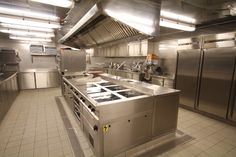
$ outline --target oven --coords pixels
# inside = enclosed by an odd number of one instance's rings
[[[83,122],[83,129],[84,133],[88,140],[95,154],[100,154],[101,144],[99,143],[100,141],[99,139],[101,132],[100,133],[101,129],[99,127],[99,119],[96,114],[95,112],[95,108],[93,106],[88,100],[82,97],[79,99],[82,109],[82,113],[81,117]]]

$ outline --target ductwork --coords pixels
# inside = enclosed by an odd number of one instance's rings
[[[89,47],[93,47],[119,40],[141,35],[150,36],[159,36],[159,24],[160,14],[161,0],[106,0],[102,0],[96,4],[76,23],[74,27],[59,40],[59,43],[75,47],[82,48]]]

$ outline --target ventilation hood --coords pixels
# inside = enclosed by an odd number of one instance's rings
[[[159,36],[159,24],[160,14],[161,0],[106,0],[102,0],[96,4],[75,24],[73,28],[62,37],[59,41],[59,43],[79,48],[93,47],[116,41],[133,37],[144,36]],[[78,12],[79,15],[79,9]]]

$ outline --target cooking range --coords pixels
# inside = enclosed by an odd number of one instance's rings
[[[114,156],[137,145],[147,142],[155,136],[157,136],[166,132],[174,131],[176,129],[178,102],[178,93],[174,90],[167,94],[169,95],[164,97],[158,101],[153,96],[147,95],[120,83],[110,81],[102,79],[97,82],[81,83],[72,78],[72,79],[63,78],[63,84],[65,89],[72,94],[73,103],[68,103],[71,107],[78,121],[79,126],[80,125],[92,148],[97,157],[107,157]],[[153,120],[159,121],[160,119],[167,120],[166,122],[153,122]],[[157,106],[156,102],[160,103],[157,111],[156,106]],[[169,115],[169,118],[161,117],[161,116]],[[68,94],[64,94],[66,98]],[[169,100],[169,96],[173,96]],[[165,110],[165,114],[161,113]],[[173,107],[175,109],[169,109]]]

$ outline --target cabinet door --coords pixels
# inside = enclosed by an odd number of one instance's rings
[[[31,73],[20,73],[19,77],[20,87],[22,89],[33,89],[37,88],[35,86],[35,81],[34,74],[33,72]]]
[[[59,85],[59,76],[58,72],[49,72],[48,74],[47,87],[58,87]]]
[[[39,88],[47,88],[47,83],[48,85],[47,81],[48,83],[48,73],[46,72],[37,72],[35,73],[36,81],[36,87]]]
[[[130,148],[138,144],[142,143],[146,141],[151,137],[151,133],[152,115],[150,112],[149,114],[138,116],[140,117],[134,117],[134,118],[118,120],[109,124],[110,126],[108,130],[104,135],[104,156],[113,156],[113,155]]]

